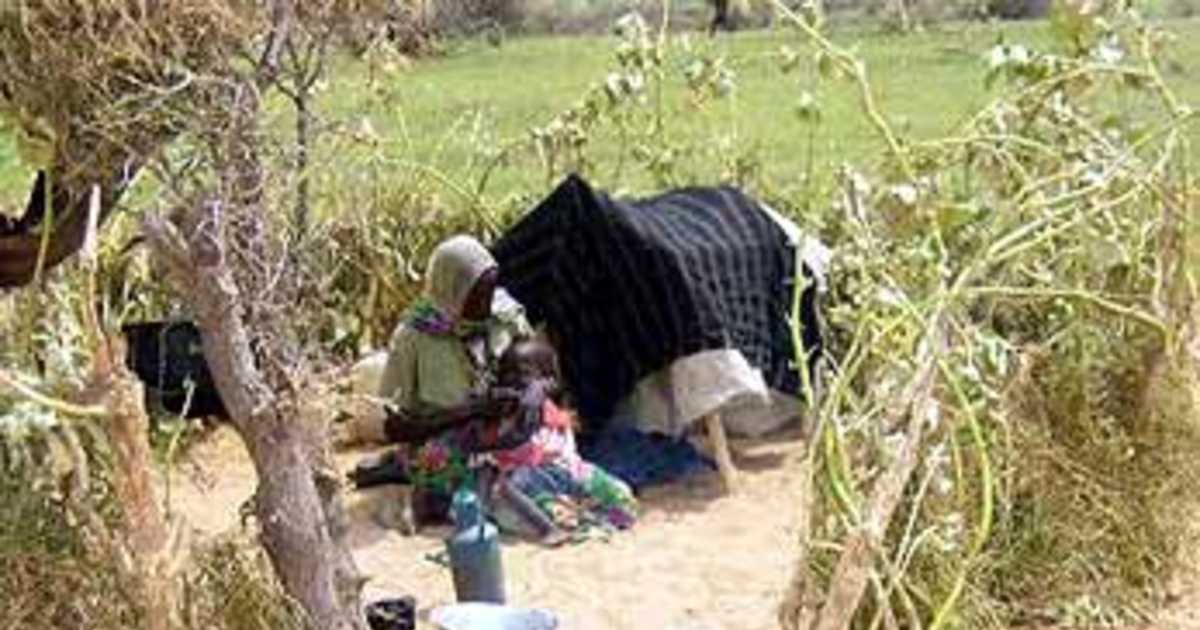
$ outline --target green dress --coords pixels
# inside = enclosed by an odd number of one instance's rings
[[[455,333],[434,333],[421,330],[410,322],[399,324],[389,343],[388,359],[381,382],[380,396],[391,401],[396,407],[419,416],[456,407],[468,401],[472,395],[485,393],[491,382],[491,368],[514,339],[532,334],[530,327],[519,304],[499,290],[493,302],[493,314],[486,322],[464,338]],[[402,448],[400,454],[406,461],[413,476],[414,488],[450,494],[469,477],[463,431],[449,429],[446,433],[415,448]]]

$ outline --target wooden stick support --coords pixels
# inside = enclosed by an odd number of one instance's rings
[[[726,434],[719,413],[713,413],[704,417],[703,421],[706,426],[710,448],[717,464],[718,470],[727,493],[733,493],[737,485],[737,471],[732,459]]]

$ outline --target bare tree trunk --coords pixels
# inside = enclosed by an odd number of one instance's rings
[[[114,530],[109,527],[86,498],[88,494],[88,458],[72,429],[65,432],[69,453],[75,467],[71,488],[64,493],[65,504],[83,532],[88,552],[118,558],[118,578],[135,598],[144,616],[142,627],[152,630],[169,630],[174,627],[178,608],[177,555],[167,520],[157,500],[152,476],[153,460],[149,443],[149,424],[144,408],[141,385],[123,365],[124,347],[100,334],[92,334],[93,365],[86,389],[82,393],[85,404],[68,403],[38,392],[0,368],[0,391],[10,389],[65,416],[85,418],[99,423],[113,452],[113,468],[110,479],[120,512],[120,525]],[[94,317],[89,316],[88,331],[101,333]]]
[[[300,243],[307,235],[311,214],[310,169],[312,134],[312,114],[310,110],[310,101],[311,95],[306,85],[295,100],[296,116],[297,151],[295,168],[297,178],[295,216],[294,220],[295,242]]]
[[[733,21],[731,15],[731,4],[730,0],[713,0],[713,16],[708,29],[709,36],[713,35],[719,30],[731,31],[734,27]]]
[[[885,9],[892,21],[893,26],[902,33],[908,33],[912,31],[913,26],[909,4],[909,0],[886,0]]]
[[[294,269],[279,270],[284,256],[269,238],[263,190],[266,183],[259,160],[255,125],[258,103],[254,90],[242,90],[220,110],[232,113],[211,140],[218,158],[219,192],[182,210],[172,223],[150,216],[144,225],[151,244],[198,321],[206,360],[223,401],[255,465],[259,483],[255,498],[255,512],[260,524],[263,544],[286,591],[304,607],[318,629],[349,630],[365,627],[359,603],[360,580],[344,541],[336,482],[325,464],[324,436],[319,427],[304,423],[299,412],[301,386],[294,381],[300,361],[288,320],[288,287],[301,273]],[[297,264],[288,256],[284,266]]]
[[[142,385],[125,366],[126,349],[122,340],[109,336],[104,329],[97,299],[98,233],[105,202],[100,188],[95,186],[88,197],[80,246],[82,265],[85,271],[83,327],[91,345],[92,361],[87,397],[99,400],[105,416],[103,425],[113,452],[112,486],[122,513],[122,536],[111,544],[120,545],[133,562],[126,579],[139,594],[147,630],[170,630],[175,624],[178,599],[176,556],[168,522],[158,501],[152,476],[154,465],[149,439],[149,423],[145,408]]]
[[[313,12],[293,27],[293,31],[285,46],[285,60],[280,66],[275,86],[290,99],[295,109],[295,152],[294,168],[296,180],[296,197],[293,221],[293,243],[302,244],[310,225],[312,210],[310,171],[313,151],[317,138],[314,92],[325,73],[328,61],[330,44],[335,33],[332,23],[337,19],[334,13],[339,9],[333,4],[314,3],[307,9]]]
[[[216,264],[205,264],[196,244],[186,245],[173,227],[154,218],[147,222],[147,233],[159,254],[168,259],[174,281],[187,298],[198,320],[206,359],[216,385],[253,460],[259,481],[254,507],[262,530],[263,544],[286,591],[304,607],[319,629],[361,629],[358,579],[347,549],[335,533],[339,533],[335,493],[322,492],[317,482],[322,481],[320,435],[316,427],[306,426],[299,419],[298,406],[291,395],[280,397],[269,388],[250,348],[250,336],[242,319],[242,299],[222,256],[215,256]],[[332,502],[327,506],[323,493]],[[217,220],[213,211],[208,217]]]

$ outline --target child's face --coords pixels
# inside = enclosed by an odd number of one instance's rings
[[[500,360],[498,375],[499,384],[508,387],[524,387],[539,379],[548,379],[557,382],[559,377],[556,355],[553,348],[546,342],[538,340],[525,340],[514,343],[503,355]]]

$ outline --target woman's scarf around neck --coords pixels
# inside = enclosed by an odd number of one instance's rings
[[[473,322],[463,321],[448,315],[431,300],[425,297],[421,298],[408,309],[404,317],[404,322],[413,329],[421,333],[438,337],[454,337],[463,338],[484,333],[487,327],[487,321]]]

